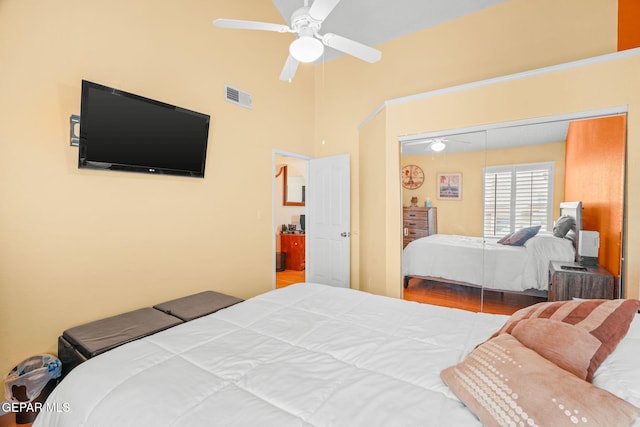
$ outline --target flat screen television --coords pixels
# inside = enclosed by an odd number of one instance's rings
[[[78,168],[84,168],[127,171],[157,174],[167,174],[197,177],[204,177],[206,154],[210,120],[210,116],[95,83],[82,80],[80,123],[79,154]]]

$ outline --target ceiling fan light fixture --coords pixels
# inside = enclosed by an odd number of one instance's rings
[[[302,36],[292,42],[289,49],[290,54],[299,62],[308,63],[315,61],[324,53],[324,46],[319,40],[311,36]]]
[[[444,150],[446,148],[446,144],[440,139],[435,139],[430,145],[431,150],[436,152],[440,152]]]

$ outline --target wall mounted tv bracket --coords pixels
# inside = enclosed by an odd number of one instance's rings
[[[79,133],[80,119],[80,115],[71,115],[70,118],[70,145],[73,146],[79,146]]]

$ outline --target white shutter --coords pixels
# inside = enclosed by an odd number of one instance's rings
[[[535,225],[541,225],[541,230],[549,230],[551,226],[553,206],[553,162],[543,163],[514,165],[484,168],[484,237],[500,237],[524,227]]]
[[[484,235],[487,237],[492,237],[505,235],[511,231],[512,201],[512,180],[513,182],[512,171],[504,171],[485,172],[485,177],[484,184],[485,188],[484,195]]]
[[[515,194],[516,192],[515,204],[516,216],[514,221],[516,230],[521,228],[540,224],[542,230],[547,230],[548,226],[548,216],[550,202],[549,187],[549,169],[516,171]]]

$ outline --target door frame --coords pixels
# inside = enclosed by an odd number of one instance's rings
[[[276,262],[276,240],[275,236],[277,235],[276,212],[276,203],[283,201],[277,199],[276,173],[279,172],[276,170],[277,164],[276,160],[278,156],[295,158],[296,159],[306,161],[305,174],[305,182],[308,182],[308,168],[309,160],[313,159],[312,157],[303,154],[277,149],[272,149],[272,165],[271,169],[272,189],[272,249],[272,289],[276,289],[276,272],[275,268]],[[309,251],[305,251],[305,264],[309,265]],[[305,247],[307,242],[307,236],[305,233]],[[306,201],[305,204],[305,215],[307,211]],[[307,191],[307,197],[309,197],[309,193]]]

